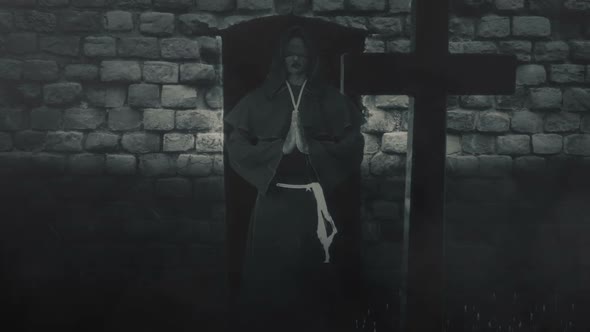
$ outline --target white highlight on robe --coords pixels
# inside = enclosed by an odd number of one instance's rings
[[[299,111],[299,107],[301,100],[303,92],[303,90],[307,82],[307,80],[305,80],[302,85],[298,96],[297,101],[295,101],[295,97],[294,96],[293,91],[289,82],[287,80],[286,82],[290,95],[292,103],[294,108],[293,112],[297,112]]]
[[[323,247],[325,255],[324,263],[330,263],[330,258],[329,249],[332,243],[334,237],[338,232],[334,222],[328,210],[327,205],[322,188],[318,182],[313,182],[309,184],[298,185],[279,183],[276,184],[277,187],[296,189],[304,189],[307,191],[311,191],[314,195],[316,202],[318,218],[317,229],[316,233]],[[332,232],[328,237],[325,222],[328,222],[332,228]]]

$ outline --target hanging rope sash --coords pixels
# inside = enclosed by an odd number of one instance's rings
[[[328,210],[324,194],[322,188],[318,182],[312,182],[314,183],[300,185],[277,183],[276,186],[278,187],[294,189],[304,189],[313,193],[316,201],[318,221],[316,233],[323,247],[325,256],[324,263],[330,263],[330,258],[329,249],[332,243],[334,237],[338,232],[335,224]],[[326,222],[330,224],[332,231],[330,235],[327,235]]]

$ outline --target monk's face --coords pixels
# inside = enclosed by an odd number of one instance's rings
[[[308,66],[308,52],[302,39],[298,37],[296,37],[289,40],[286,46],[285,55],[285,63],[287,71],[289,75],[298,75],[305,74]]]

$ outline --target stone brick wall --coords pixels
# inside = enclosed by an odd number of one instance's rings
[[[366,52],[410,52],[410,0],[0,0],[0,172],[5,179],[21,179],[18,185],[4,186],[5,196],[34,194],[49,175],[64,179],[53,184],[67,192],[77,180],[82,196],[132,177],[133,190],[125,190],[120,196],[153,196],[175,200],[186,199],[194,204],[199,240],[220,246],[223,242],[223,176],[222,139],[223,85],[221,78],[221,29],[266,15],[293,14],[320,18],[345,26],[367,30]],[[485,278],[494,267],[494,254],[506,243],[497,240],[508,232],[505,223],[524,215],[531,220],[539,216],[525,213],[511,216],[511,200],[518,199],[533,204],[522,197],[532,192],[518,189],[515,179],[524,174],[551,174],[569,161],[581,166],[590,160],[590,5],[586,0],[454,0],[450,21],[450,53],[493,53],[514,54],[518,57],[517,93],[510,96],[449,96],[448,105],[447,165],[449,178],[448,209],[449,233],[455,246],[449,252],[468,252],[456,265],[475,266],[480,270],[466,278]],[[405,96],[363,96],[366,119],[362,129],[366,142],[363,166],[363,200],[362,213],[364,248],[372,281],[391,289],[399,271],[401,243],[409,98]],[[487,266],[478,265],[476,256],[489,258]],[[477,228],[465,222],[470,220],[478,220]]]

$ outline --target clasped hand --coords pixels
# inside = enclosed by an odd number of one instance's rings
[[[288,154],[292,152],[296,148],[301,152],[307,154],[309,153],[309,149],[303,133],[303,131],[299,123],[298,114],[297,110],[292,112],[291,123],[290,128],[283,146],[283,153]]]

